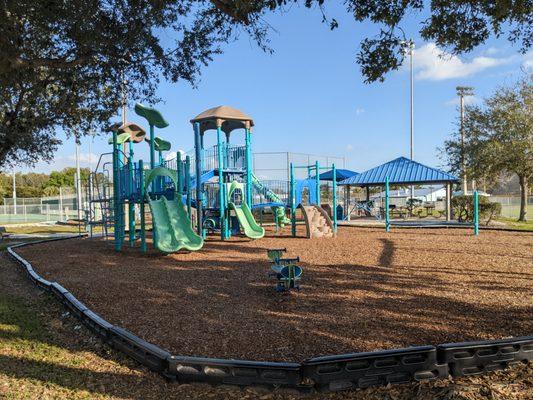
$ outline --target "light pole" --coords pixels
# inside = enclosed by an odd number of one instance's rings
[[[13,189],[12,193],[14,209],[14,213],[16,216],[17,212],[17,205],[16,186],[16,174],[14,169],[12,175],[13,185]]]
[[[414,78],[413,57],[415,45],[414,46],[414,41],[411,39],[402,43],[406,46],[407,54],[409,55],[410,77],[410,160],[414,160]],[[411,207],[413,202],[414,190],[414,186],[411,184],[410,191]]]
[[[457,86],[456,88],[457,94],[460,99],[460,124],[461,146],[461,170],[462,178],[461,176],[462,186],[462,191],[463,195],[467,195],[467,182],[465,150],[464,145],[465,145],[464,124],[464,98],[467,96],[473,96],[473,88],[465,86]]]
[[[82,199],[81,198],[81,185],[80,162],[80,147],[81,143],[80,139],[76,134],[76,183],[77,205],[77,213],[78,223],[80,223],[82,215],[81,204]]]
[[[411,39],[408,43],[409,47],[410,65],[410,159],[413,160],[414,156],[414,86],[413,63],[414,43]]]
[[[93,171],[92,170],[92,166],[93,162],[92,159],[92,155],[93,145],[96,133],[95,131],[91,130],[89,133],[91,138],[89,142],[89,162],[88,160],[89,166],[89,172]]]

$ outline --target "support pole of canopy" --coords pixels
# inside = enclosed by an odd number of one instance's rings
[[[129,202],[128,206],[129,232],[129,241],[130,247],[134,247],[135,243],[135,232],[136,228],[135,213],[135,198],[134,200],[135,186],[134,182],[135,172],[134,155],[133,140],[129,144],[129,157],[128,161],[129,175]]]
[[[351,187],[349,184],[347,187],[347,206],[346,210],[347,216],[347,221],[350,221],[351,219]]]
[[[390,226],[389,207],[389,178],[387,175],[385,182],[385,218],[386,232],[390,232]]]
[[[451,185],[448,181],[446,184],[446,221],[450,221],[451,219],[452,210],[451,209],[451,200],[452,194],[451,189]]]
[[[229,132],[224,136],[226,136],[225,155],[225,162],[226,168],[230,168],[230,132]]]
[[[196,170],[196,198],[197,220],[197,227],[198,235],[203,236],[203,228],[202,230],[203,222],[202,220],[203,216],[203,206],[201,177],[203,160],[202,159],[202,152],[203,148],[201,146],[200,124],[198,122],[194,123],[195,143],[195,164]]]
[[[221,240],[226,240],[226,228],[225,221],[226,217],[225,213],[224,190],[223,162],[221,131],[222,133],[220,125],[217,129],[217,157],[218,167],[219,189],[219,204],[220,216]]]
[[[150,139],[150,144],[149,142],[150,148],[150,168],[153,169],[155,168],[155,152],[154,141],[155,137],[154,130],[154,125],[150,123],[149,127]]]
[[[178,197],[178,203],[179,201],[181,208],[183,205],[182,200],[183,188],[183,184],[182,173],[183,165],[181,157],[181,154],[178,150],[176,159],[177,163],[177,186],[176,190]]]
[[[192,191],[191,185],[190,164],[190,156],[188,155],[186,156],[185,167],[185,178],[186,184],[187,206],[187,211],[192,226],[191,209],[192,202],[191,197],[191,189]]]
[[[253,170],[251,151],[251,138],[250,129],[245,128],[245,147],[246,169],[246,201],[251,209],[252,205],[252,181],[251,177]]]
[[[332,174],[333,182],[332,180],[333,192],[333,208],[332,212],[333,222],[334,234],[338,233],[337,232],[337,184],[336,180],[337,176],[335,164],[333,164],[332,167]]]
[[[199,141],[202,157],[201,155],[200,169],[202,173],[205,171],[204,158],[203,153],[204,155],[204,133],[200,133],[200,137]],[[199,146],[195,145],[195,148]]]
[[[120,188],[119,181],[120,183],[119,170],[119,149],[117,141],[117,131],[113,129],[113,195],[114,217],[114,240],[115,250],[120,251],[122,247],[121,226],[120,201],[120,194],[119,192]]]
[[[140,201],[140,218],[141,252],[147,252],[146,238],[145,215],[145,199],[144,176],[144,165],[143,160],[139,160],[138,169],[139,167],[140,191],[141,198]]]

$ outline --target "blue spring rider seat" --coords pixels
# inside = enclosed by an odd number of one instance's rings
[[[276,292],[287,292],[293,289],[299,290],[298,282],[301,278],[303,271],[301,267],[295,264],[300,261],[299,257],[293,258],[280,258],[287,249],[271,249],[267,250],[267,254],[273,265],[271,266],[272,272],[268,275],[277,279]]]

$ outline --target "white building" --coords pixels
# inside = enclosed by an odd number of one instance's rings
[[[419,200],[423,202],[428,202],[445,201],[446,195],[446,190],[444,186],[430,186],[418,189],[414,189],[414,193],[412,197]],[[389,193],[389,199],[406,200],[411,198],[411,192],[409,188],[402,188],[404,189],[390,190]],[[371,199],[377,200],[385,197],[385,192],[383,191],[373,195],[371,195]]]

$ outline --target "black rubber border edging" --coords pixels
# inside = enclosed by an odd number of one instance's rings
[[[125,329],[110,324],[88,308],[59,283],[45,280],[36,273],[30,263],[18,254],[14,249],[37,244],[83,237],[87,235],[76,235],[19,244],[8,247],[8,253],[23,267],[32,282],[55,297],[93,332],[109,345],[169,379],[180,383],[189,382],[204,382],[212,384],[228,384],[240,386],[259,385],[275,388],[281,387],[292,388],[304,392],[315,390],[324,392],[436,379],[450,376],[457,377],[482,374],[491,371],[504,369],[511,365],[533,360],[533,335],[509,339],[422,346],[408,348],[310,358],[300,363],[262,362],[239,360],[231,360],[171,355],[169,352],[141,339]]]

